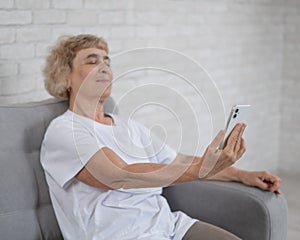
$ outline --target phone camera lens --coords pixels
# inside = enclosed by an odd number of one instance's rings
[[[235,113],[238,113],[239,111],[239,109],[237,109],[236,108]]]
[[[237,114],[235,114],[234,113],[233,118],[236,118],[237,116]]]

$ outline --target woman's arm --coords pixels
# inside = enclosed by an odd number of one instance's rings
[[[98,151],[82,169],[76,176],[77,179],[89,185],[106,190],[124,188],[137,188],[160,187],[191,181],[199,179],[199,171],[202,160],[200,157],[187,156],[179,153],[171,164],[141,163],[131,164],[127,164],[115,153],[110,149],[105,147]]]
[[[209,178],[207,180],[231,181],[241,182],[242,183],[249,186],[258,187],[263,190],[269,191],[274,193],[279,194],[281,193],[280,189],[280,185],[281,179],[277,176],[267,171],[249,171],[243,170],[233,167],[229,167]]]
[[[83,169],[77,174],[76,178],[81,181],[93,186],[98,186],[103,189],[136,188],[162,187],[174,184],[201,179],[204,179],[212,176],[223,170],[237,161],[242,156],[245,151],[244,142],[242,137],[245,127],[243,124],[238,124],[234,129],[229,137],[227,144],[223,150],[217,149],[224,136],[224,131],[220,131],[216,137],[208,147],[202,157],[197,157],[178,154],[174,161],[170,164],[141,163],[133,164],[128,164],[110,149],[105,147],[98,151],[88,162]]]
[[[233,167],[228,167],[222,171],[206,179],[209,180],[226,181],[232,181],[241,182],[240,175],[241,174],[240,172],[241,170],[237,168]]]

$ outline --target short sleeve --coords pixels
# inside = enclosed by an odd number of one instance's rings
[[[169,164],[176,158],[177,154],[177,152],[167,144],[162,141],[157,137],[154,135],[155,136],[151,136],[152,142],[152,146],[156,155],[157,162],[163,164]]]
[[[156,136],[154,135],[150,136],[150,130],[146,127],[140,123],[135,122],[140,131],[141,135],[142,141],[145,146],[146,151],[148,155],[154,162],[162,164],[169,164],[176,158],[177,154],[177,152],[167,144],[160,139]]]
[[[41,150],[41,162],[44,169],[61,187],[65,186],[67,182],[74,178],[79,171],[84,167],[92,156],[104,146],[97,139],[91,130],[83,124],[76,122],[75,123],[67,119],[58,118],[51,122],[44,137]]]

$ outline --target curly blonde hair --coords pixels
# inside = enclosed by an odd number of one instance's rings
[[[83,49],[94,47],[109,52],[107,42],[102,38],[94,35],[88,34],[79,34],[81,35],[69,36],[63,36],[59,38],[57,42],[52,48],[46,60],[45,66],[43,70],[45,87],[49,94],[57,98],[65,99],[69,98],[68,85],[68,79],[69,75],[72,71],[72,65],[73,61],[76,56],[77,52]]]

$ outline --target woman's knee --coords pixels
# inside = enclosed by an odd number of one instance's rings
[[[239,238],[233,234],[225,230],[214,225],[199,221],[196,221],[190,228],[186,233],[182,240],[202,240],[200,239],[207,240],[238,240],[241,238]]]

